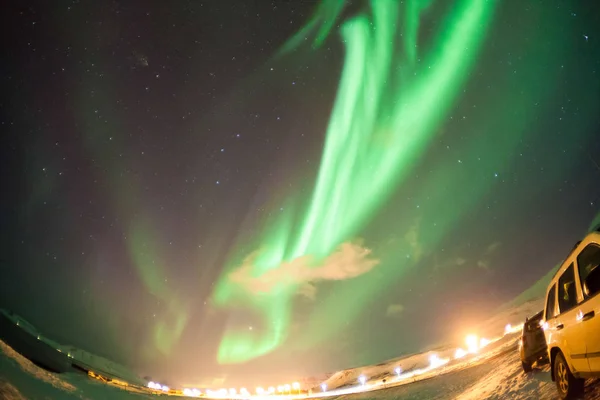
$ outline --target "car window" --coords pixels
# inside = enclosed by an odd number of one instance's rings
[[[555,316],[555,286],[553,286],[548,293],[546,308],[545,320],[549,320]]]
[[[584,248],[578,256],[577,259],[580,281],[582,286],[585,280],[591,271],[600,264],[600,246],[596,244],[590,244]]]
[[[575,281],[574,264],[571,264],[565,271],[561,276],[558,281],[558,298],[559,314],[563,313],[571,309],[577,305],[577,294],[576,290]]]

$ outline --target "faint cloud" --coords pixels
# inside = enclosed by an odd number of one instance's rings
[[[405,307],[401,304],[391,304],[387,307],[386,312],[386,316],[391,317],[396,317],[404,311]]]
[[[379,260],[371,257],[371,250],[365,247],[359,242],[348,242],[340,245],[337,250],[320,262],[315,262],[311,255],[299,257],[289,262],[285,262],[276,267],[256,277],[254,273],[254,261],[259,252],[256,252],[248,256],[240,267],[229,274],[229,279],[254,294],[268,293],[277,286],[284,285],[289,286],[298,284],[298,294],[313,300],[316,296],[316,289],[315,282],[322,281],[336,281],[349,279],[357,277],[368,272],[378,264]]]
[[[477,266],[482,269],[489,271],[491,267],[491,262],[490,258],[491,258],[493,253],[497,251],[502,245],[502,243],[498,241],[496,241],[487,246],[482,256],[483,258],[477,261]]]
[[[298,289],[297,294],[308,299],[309,300],[314,300],[316,299],[316,295],[317,289],[315,284],[311,282],[307,282],[305,283],[300,285]]]
[[[415,261],[419,261],[422,256],[424,252],[423,248],[419,241],[420,219],[417,219],[413,225],[409,229],[405,235],[404,238],[411,250],[413,259]]]
[[[438,272],[443,270],[450,269],[464,265],[467,263],[467,259],[460,257],[445,259],[439,262],[438,257],[434,256],[433,265],[433,271],[437,273]]]
[[[497,241],[492,243],[486,248],[485,254],[490,254],[497,250],[501,245],[501,242]]]
[[[149,66],[148,57],[145,55],[141,53],[137,52],[134,51],[133,54],[134,60],[137,66],[143,67],[147,67]]]
[[[483,269],[488,270],[490,269],[490,262],[487,260],[479,260],[477,263],[477,265],[478,267]]]

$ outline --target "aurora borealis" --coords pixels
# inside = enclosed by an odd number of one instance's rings
[[[204,384],[255,384],[380,361],[449,339],[499,305],[522,292],[547,273],[598,216],[600,197],[600,63],[600,22],[593,6],[560,1],[553,8],[542,2],[457,0],[361,1],[326,0],[313,2],[113,3],[70,2],[15,5],[6,12],[10,62],[2,69],[3,252],[0,306],[13,309],[53,337],[105,355],[159,379]]]
[[[267,234],[256,255],[245,261],[248,276],[260,282],[272,270],[298,264],[291,273],[302,274],[299,269],[307,268],[324,269],[319,263],[329,264],[327,257],[345,241],[350,240],[387,198],[429,142],[440,120],[451,106],[483,40],[491,15],[493,3],[466,1],[459,4],[436,41],[432,45],[432,54],[422,54],[425,64],[415,66],[416,37],[411,28],[418,26],[419,13],[410,13],[406,22],[409,29],[404,43],[396,44],[399,3],[372,1],[371,6],[372,19],[362,15],[354,17],[341,26],[341,37],[347,48],[339,88],[326,135],[324,149],[314,191],[305,213],[300,212],[300,217],[290,216],[288,210],[274,224],[273,232]],[[283,342],[291,319],[290,298],[296,293],[298,285],[294,278],[277,280],[259,294],[246,291],[234,279],[226,277],[216,294],[217,304],[228,304],[230,297],[242,296],[246,298],[245,304],[261,311],[265,320],[265,331],[258,334],[263,337],[254,339],[255,332],[232,333],[225,336],[219,355],[219,361],[230,362],[245,361],[270,351]],[[347,246],[347,261],[359,274],[372,268],[374,263],[351,254],[357,250]],[[333,322],[319,321],[319,334],[325,336],[333,335],[340,327]],[[354,295],[362,298],[373,289],[368,285],[353,289]],[[329,302],[322,306],[325,313],[331,314],[338,304]],[[342,320],[353,318],[356,310],[352,310]]]

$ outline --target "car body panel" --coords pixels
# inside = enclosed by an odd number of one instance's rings
[[[592,232],[576,246],[564,261],[547,288],[544,315],[546,319],[544,325],[544,331],[548,348],[548,355],[551,361],[553,349],[559,349],[565,356],[566,362],[574,375],[583,377],[600,373],[600,314],[600,293],[585,299],[583,292],[583,283],[580,279],[577,257],[584,248],[590,244],[600,244],[600,233]],[[563,313],[559,306],[560,288],[559,281],[563,275],[572,265],[574,269],[574,278],[573,282],[576,292],[577,305]],[[548,315],[548,296],[553,286],[555,290],[554,306],[558,315],[552,316]],[[563,288],[563,293],[570,291]]]
[[[557,339],[555,343],[561,350],[565,356],[570,368],[573,373],[580,372],[589,372],[589,364],[585,356],[586,350],[585,341],[582,339],[585,333],[584,326],[577,321],[578,309],[573,309],[558,315],[549,325],[549,330],[555,332],[554,338]],[[562,324],[563,328],[559,329]]]
[[[584,326],[586,349],[586,358],[589,364],[589,371],[600,371],[600,295],[597,295],[581,305],[578,317],[581,321],[580,323]],[[583,316],[589,316],[592,311],[594,313],[593,317],[588,319]]]

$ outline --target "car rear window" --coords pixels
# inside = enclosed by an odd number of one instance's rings
[[[535,331],[539,329],[540,329],[541,315],[534,317],[527,321],[526,326],[526,331],[531,332]]]

